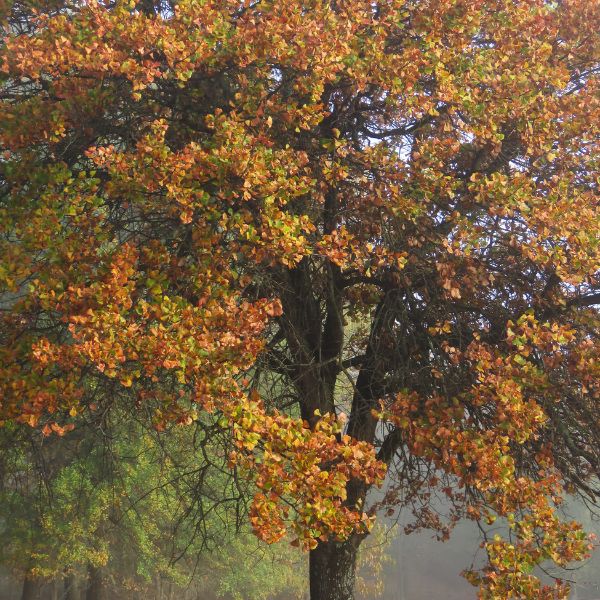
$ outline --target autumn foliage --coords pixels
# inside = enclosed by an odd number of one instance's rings
[[[596,0],[386,0],[199,0],[126,2],[2,1],[0,125],[0,416],[61,436],[76,426],[80,414],[100,416],[115,405],[134,406],[160,430],[170,423],[189,424],[208,411],[231,433],[230,467],[258,486],[249,517],[257,534],[269,543],[290,534],[293,542],[311,550],[312,600],[351,599],[355,553],[379,508],[412,507],[417,527],[434,527],[444,538],[458,518],[505,522],[509,534],[484,541],[488,564],[465,573],[485,598],[566,598],[564,585],[542,586],[533,568],[547,559],[561,565],[584,558],[591,544],[577,524],[561,522],[557,509],[565,489],[596,498],[599,467],[599,378],[600,226],[598,200],[600,5]],[[453,508],[443,523],[428,504],[437,489]],[[384,498],[370,503],[368,490],[383,482],[387,468],[390,475]],[[336,551],[349,560],[328,560]]]

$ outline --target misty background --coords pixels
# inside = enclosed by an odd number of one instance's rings
[[[481,535],[475,523],[465,521],[457,524],[448,542],[440,542],[432,538],[432,532],[421,531],[405,535],[402,529],[402,513],[395,525],[387,523],[383,535],[364,543],[380,544],[383,559],[382,574],[373,573],[371,565],[362,566],[363,585],[359,586],[356,600],[372,600],[375,596],[381,600],[476,600],[476,590],[459,575],[463,569],[477,563],[482,551],[479,547]],[[588,561],[568,571],[553,573],[574,582],[571,596],[572,600],[600,600],[600,551],[596,551]],[[162,599],[175,600],[211,600],[218,597],[216,593],[219,581],[214,580],[215,595],[172,586],[155,590],[155,597],[145,595],[146,600]],[[580,502],[572,500],[564,508],[564,517],[578,520],[583,523],[587,532],[600,536],[600,517],[594,515]],[[0,570],[0,600],[21,600],[22,582],[15,579],[5,570]],[[47,584],[41,591],[39,600],[56,600],[62,598],[62,590]],[[127,600],[140,597],[124,591],[117,596],[113,595],[106,600]],[[289,600],[298,596],[279,593],[273,600]],[[374,579],[381,579],[384,587],[377,592]],[[297,568],[306,570],[306,561]],[[234,596],[225,594],[222,598],[229,600]],[[234,570],[238,565],[230,565]]]

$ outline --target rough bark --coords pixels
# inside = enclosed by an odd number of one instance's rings
[[[309,563],[310,593],[310,600],[354,600],[354,589],[357,551],[361,540],[357,535],[344,542],[328,542],[320,543],[315,549],[310,552]]]

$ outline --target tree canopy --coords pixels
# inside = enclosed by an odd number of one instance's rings
[[[411,506],[416,527],[434,528],[444,539],[458,518],[505,523],[507,532],[485,540],[488,564],[464,573],[485,598],[566,598],[565,585],[542,586],[533,568],[547,560],[562,564],[583,558],[591,545],[578,524],[562,522],[556,509],[564,488],[597,500],[600,447],[599,375],[600,230],[598,188],[600,5],[596,0],[352,0],[4,1],[0,118],[0,256],[0,409],[3,420],[27,423],[49,435],[66,435],[83,415],[92,419],[120,406],[134,407],[159,429],[213,415],[234,442],[228,468],[257,487],[249,518],[258,536],[269,543],[291,534],[294,543],[310,550],[311,600],[349,600],[353,595],[356,552],[379,510]],[[439,492],[452,506],[447,520],[439,519],[430,502]],[[388,474],[384,497],[368,495]]]

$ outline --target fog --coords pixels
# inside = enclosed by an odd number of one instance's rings
[[[476,600],[476,591],[460,575],[461,570],[477,562],[483,552],[479,549],[480,535],[474,523],[464,522],[457,525],[449,541],[440,542],[432,538],[431,532],[422,531],[408,535],[404,534],[400,525],[387,530],[386,536],[388,541],[385,545],[386,563],[383,573],[384,593],[377,596],[379,600]],[[559,574],[564,578],[574,582],[571,596],[572,600],[600,600],[600,549],[590,560],[572,570]],[[143,594],[114,593],[104,600],[187,600],[213,600],[217,596],[197,593],[190,589],[173,588],[168,590],[164,588],[153,595]],[[574,518],[583,523],[587,531],[600,536],[600,521],[592,516],[581,504],[572,501],[565,510],[565,517]],[[12,579],[6,571],[0,571],[0,600],[21,600],[22,582]],[[40,591],[39,600],[63,600],[62,585],[47,585]],[[357,600],[373,600],[374,594],[367,592],[357,594]],[[292,600],[283,595],[269,600]],[[369,572],[363,572],[362,576],[368,580]],[[232,600],[227,596],[223,596],[224,600]]]
[[[388,551],[395,563],[384,571],[385,589],[383,600],[467,600],[476,598],[476,590],[460,576],[460,572],[482,557],[479,547],[481,540],[480,533],[475,524],[470,522],[463,522],[456,526],[449,541],[443,543],[431,538],[431,532],[421,532],[407,535],[392,532],[392,540]],[[561,571],[560,576],[566,580],[573,581],[571,598],[575,600],[600,600],[600,548],[586,563],[576,566],[573,571]],[[588,533],[594,533],[600,537],[600,521],[579,503],[571,501],[565,509],[565,517],[575,519],[583,523]],[[370,600],[367,595],[360,600]],[[559,571],[552,573],[558,576]]]

